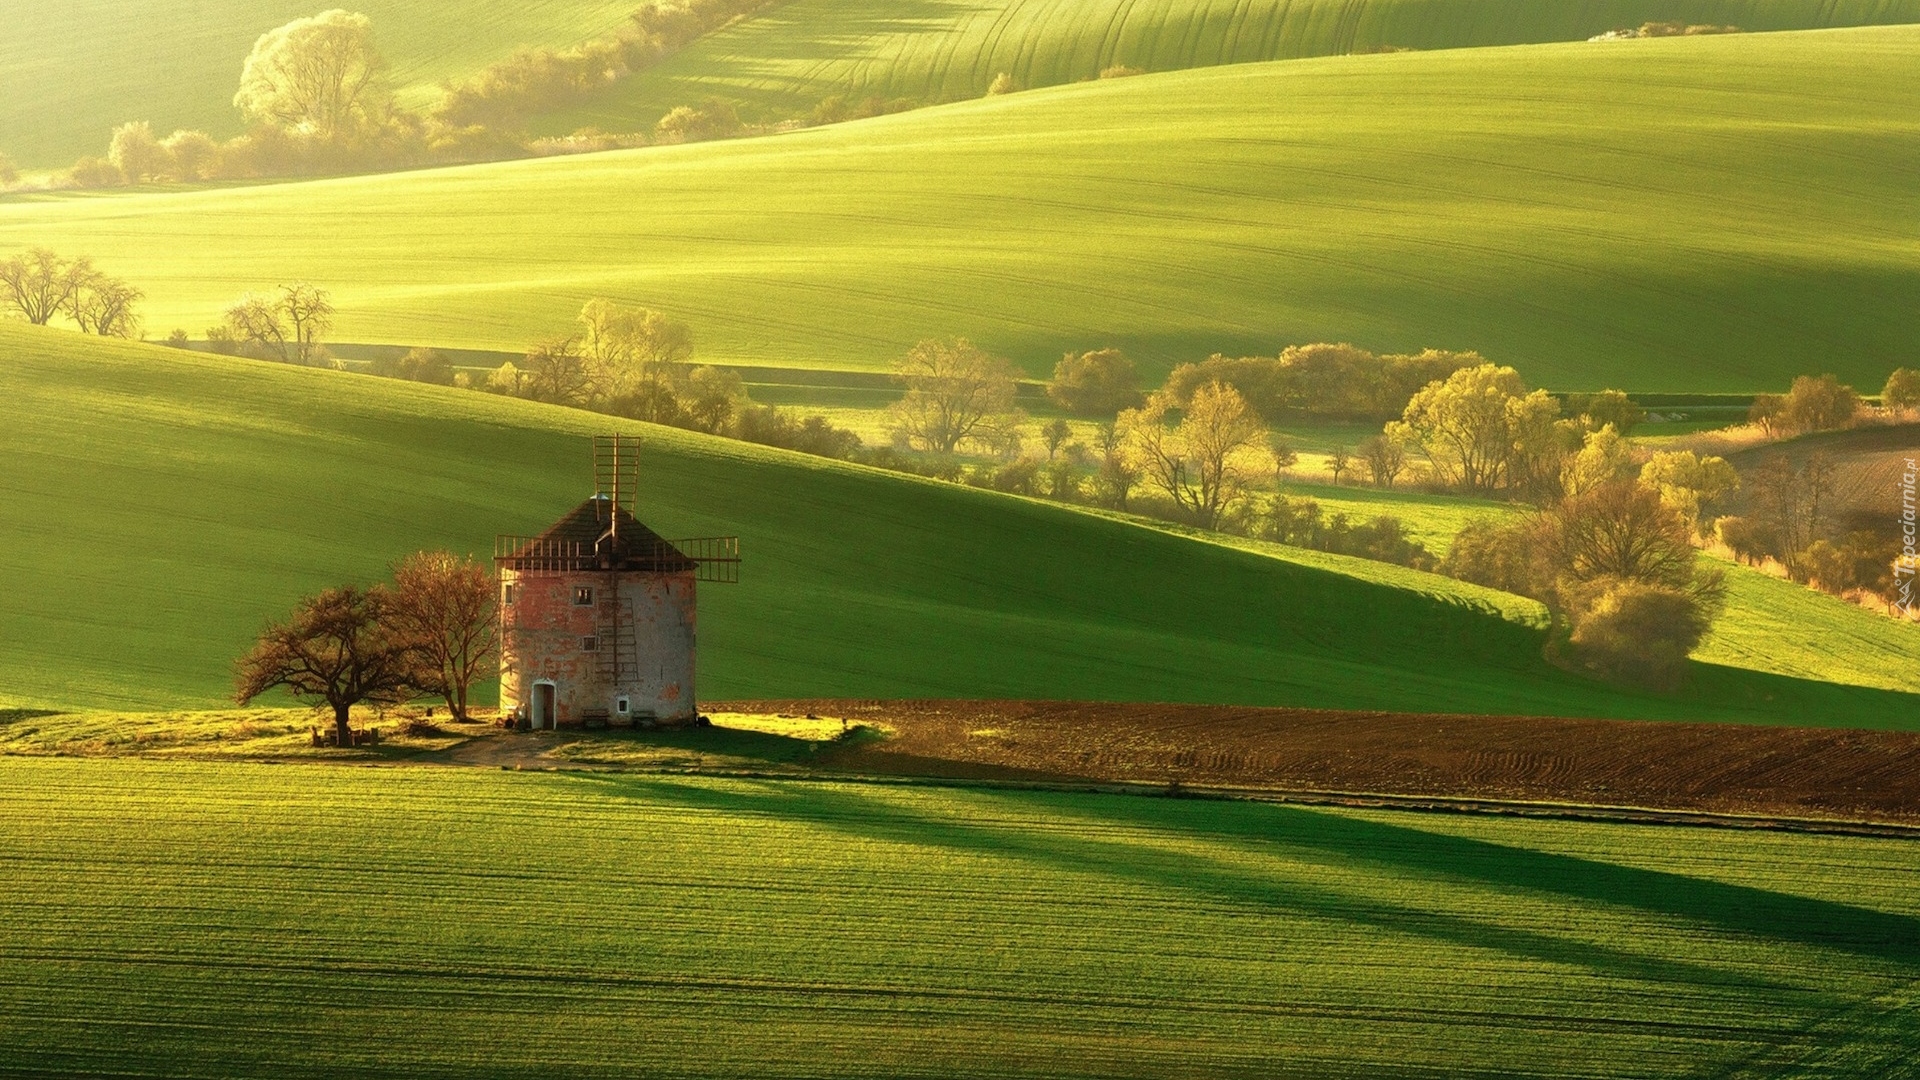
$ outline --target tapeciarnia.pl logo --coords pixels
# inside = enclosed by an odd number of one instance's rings
[[[1901,478],[1901,553],[1895,565],[1897,597],[1896,604],[1902,615],[1909,618],[1913,617],[1914,588],[1916,568],[1916,476],[1920,471],[1916,466],[1916,458],[1904,458],[1904,471]]]

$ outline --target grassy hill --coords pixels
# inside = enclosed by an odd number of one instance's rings
[[[1914,653],[1886,649],[1825,672],[1854,686],[1815,683],[1746,668],[1703,665],[1687,695],[1661,698],[1617,691],[1558,672],[1539,660],[1533,605],[1516,598],[1394,567],[1268,545],[1213,544],[1099,515],[639,424],[646,441],[642,518],[669,535],[740,534],[748,563],[745,584],[702,591],[703,696],[1026,697],[1317,705],[1406,710],[1737,719],[1887,726],[1920,724],[1919,698],[1882,670],[1915,671]],[[0,389],[13,411],[0,433],[0,568],[12,590],[0,613],[0,705],[184,706],[216,703],[227,691],[228,665],[266,617],[283,612],[298,595],[346,579],[371,579],[408,551],[433,545],[486,554],[495,533],[537,531],[590,491],[585,436],[613,422],[583,413],[448,389],[191,354],[0,322]]]
[[[1476,348],[1554,388],[1725,391],[1783,387],[1793,374],[1823,368],[1870,387],[1910,354],[1920,323],[1920,199],[1910,181],[1920,157],[1920,26],[1356,56],[1217,68],[1042,90],[771,138],[244,189],[0,200],[0,251],[36,243],[88,254],[147,289],[151,329],[199,332],[243,291],[297,277],[335,292],[339,339],[511,349],[568,328],[582,301],[599,294],[658,307],[691,322],[703,358],[803,367],[882,368],[921,337],[968,335],[1044,374],[1064,350],[1119,344],[1156,369],[1214,352],[1272,351],[1289,342],[1348,339],[1375,349]]]
[[[560,134],[586,124],[617,131],[649,126],[671,107],[718,97],[736,102],[749,118],[781,119],[805,113],[828,97],[904,99],[929,104],[979,97],[998,74],[1008,73],[1022,89],[1086,80],[1115,65],[1155,71],[1351,53],[1394,47],[1426,50],[1583,40],[1608,30],[1668,19],[1769,31],[1920,22],[1920,0],[1588,0],[1579,4],[1507,0],[955,0],[793,0],[709,37],[660,66],[631,79],[594,105],[548,118],[547,129]]]
[[[296,18],[313,15],[330,5],[306,0],[155,0],[134,5],[117,0],[63,0],[59,4],[11,3],[0,16],[0,150],[26,166],[66,166],[81,154],[103,154],[112,127],[128,120],[149,120],[161,134],[176,128],[199,128],[221,136],[239,133],[240,116],[230,103],[245,59],[259,35]],[[637,0],[518,0],[510,4],[465,0],[410,3],[403,0],[357,0],[345,7],[369,15],[403,102],[420,104],[441,80],[469,73],[523,45],[564,45],[599,35],[621,22]]]
[[[0,838],[14,884],[1,896],[0,1003],[8,1071],[35,1076],[578,1077],[1497,1077],[1900,1076],[1920,1029],[1913,1006],[1920,926],[1910,841],[1047,793],[602,774],[0,758]]]

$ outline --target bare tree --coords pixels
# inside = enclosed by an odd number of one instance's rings
[[[1570,498],[1552,515],[1555,526],[1551,534],[1552,560],[1564,585],[1576,585],[1602,578],[1614,578],[1685,589],[1693,584],[1696,552],[1691,543],[1690,530],[1681,514],[1661,502],[1658,492],[1627,480],[1612,480]]]
[[[1139,471],[1127,452],[1123,432],[1116,422],[1101,425],[1098,431],[1098,443],[1101,455],[1095,487],[1102,505],[1125,512],[1133,488],[1139,481]]]
[[[290,362],[291,358],[287,337],[287,328],[277,305],[272,298],[248,292],[225,313],[225,328],[229,336],[240,348],[261,358]]]
[[[1166,394],[1155,394],[1144,407],[1121,413],[1119,424],[1126,434],[1127,448],[1144,476],[1169,496],[1196,525],[1215,529],[1227,511],[1241,500],[1258,475],[1250,459],[1264,445],[1265,425],[1236,389],[1214,381],[1195,391],[1176,427],[1168,424],[1171,403]]]
[[[587,401],[593,382],[591,374],[579,350],[576,337],[550,339],[536,343],[527,352],[520,370],[524,375],[525,394],[535,400],[564,405],[580,405]]]
[[[305,282],[280,285],[280,305],[292,332],[293,361],[304,365],[317,363],[327,357],[321,340],[330,329],[334,310],[327,292]]]
[[[1340,484],[1342,475],[1350,469],[1352,461],[1352,454],[1345,445],[1337,445],[1329,452],[1326,468],[1332,475],[1335,485]]]
[[[895,365],[895,376],[908,388],[904,397],[891,408],[895,427],[913,446],[942,454],[952,454],[962,441],[999,433],[1012,421],[1017,372],[1007,360],[990,355],[964,338],[948,342],[924,340]]]
[[[319,699],[332,708],[339,746],[351,746],[350,709],[361,702],[395,704],[416,696],[412,653],[382,623],[390,609],[391,595],[385,588],[344,586],[302,599],[286,622],[269,623],[252,649],[236,663],[235,700],[244,706],[272,688],[284,687],[299,699]]]
[[[1771,455],[1742,479],[1750,490],[1751,520],[1761,533],[1762,546],[1779,558],[1795,581],[1806,581],[1805,551],[1826,531],[1830,511],[1829,502],[1834,483],[1834,467],[1826,455],[1815,453],[1797,469],[1784,453]]]
[[[489,566],[443,551],[421,551],[409,556],[393,569],[394,587],[386,620],[397,640],[411,651],[415,669],[411,682],[422,691],[442,696],[456,721],[468,720],[470,686],[498,674],[499,623],[495,579]]]
[[[693,369],[687,379],[684,406],[691,419],[705,432],[718,434],[726,429],[748,397],[743,379],[737,371],[705,366]]]
[[[232,337],[261,358],[305,365],[317,363],[327,356],[321,339],[330,327],[334,309],[326,292],[304,282],[282,284],[275,295],[247,294],[226,312],[226,326]]]
[[[61,258],[48,248],[36,247],[22,254],[0,261],[0,301],[34,325],[45,325],[68,305],[73,294],[93,272],[90,260],[84,257],[69,261]]]
[[[1400,440],[1388,434],[1379,434],[1362,441],[1357,448],[1357,453],[1373,485],[1382,488],[1391,488],[1397,478],[1405,470],[1406,460],[1404,446]]]
[[[373,44],[371,22],[365,15],[334,9],[313,17],[297,19],[260,36],[244,63],[240,86],[232,102],[251,120],[332,142],[356,136],[379,122],[389,99],[384,81],[386,66]]]
[[[65,308],[67,314],[83,332],[104,336],[134,339],[139,338],[141,324],[134,305],[145,296],[143,292],[125,281],[96,271],[89,274],[70,296]]]

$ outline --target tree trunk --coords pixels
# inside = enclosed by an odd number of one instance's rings
[[[336,730],[338,746],[342,748],[349,748],[353,745],[350,721],[350,704],[336,703],[334,706]]]

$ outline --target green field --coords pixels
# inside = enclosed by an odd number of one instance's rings
[[[37,1076],[1299,1077],[1912,1077],[1920,955],[1920,866],[1911,842],[1058,794],[574,773],[40,759],[0,759],[0,843],[9,876],[0,941],[0,1074]]]
[[[645,129],[671,107],[718,97],[736,102],[748,117],[775,120],[805,114],[827,97],[903,99],[929,104],[979,97],[1001,72],[1026,89],[1088,80],[1114,65],[1156,71],[1362,52],[1387,46],[1425,50],[1583,40],[1609,30],[1669,19],[1769,31],[1920,22],[1920,4],[1912,0],[1591,0],[1577,4],[1510,0],[973,0],[795,0],[710,36],[591,105],[547,118],[546,129],[559,134],[587,124],[610,130]]]
[[[1138,522],[644,425],[622,425],[646,438],[644,519],[669,535],[740,534],[748,562],[745,584],[704,590],[701,665],[703,697],[1022,697],[1313,705],[1404,710],[1713,718],[1903,727],[1920,722],[1920,635],[1837,602],[1824,617],[1879,637],[1876,649],[1820,667],[1839,686],[1793,679],[1804,658],[1787,642],[1736,667],[1700,665],[1692,691],[1670,698],[1615,690],[1553,670],[1538,657],[1538,608],[1529,601],[1397,567],[1271,545],[1201,540]],[[342,373],[211,357],[0,322],[0,389],[15,411],[0,433],[0,568],[13,588],[0,616],[0,704],[183,707],[218,703],[228,687],[228,666],[263,621],[304,593],[346,579],[370,579],[406,552],[431,545],[487,554],[493,534],[541,529],[590,491],[585,436],[617,423],[579,411]]]
[[[26,166],[67,166],[82,154],[104,154],[113,125],[147,119],[161,135],[177,128],[198,128],[223,137],[240,132],[242,119],[231,103],[244,61],[259,35],[296,18],[314,15],[328,6],[299,0],[169,0],[133,4],[117,0],[64,0],[57,4],[11,4],[0,15],[0,150]],[[347,9],[368,14],[403,104],[422,105],[434,99],[438,82],[470,73],[524,45],[566,45],[599,35],[622,22],[636,0],[518,0],[510,4],[463,0],[410,3],[405,0],[355,0]]]
[[[1920,322],[1920,199],[1911,183],[1920,119],[1920,27],[1464,50],[1243,65],[1050,89],[770,138],[244,189],[0,200],[0,251],[37,243],[88,255],[147,289],[151,329],[200,331],[243,291],[301,277],[334,291],[340,340],[513,349],[568,328],[582,301],[599,294],[657,307],[690,322],[705,359],[807,367],[881,368],[921,337],[968,335],[1043,375],[1066,349],[1122,345],[1154,371],[1214,352],[1272,351],[1289,342],[1347,339],[1374,349],[1475,348],[1555,389],[1756,390],[1817,367],[1870,387],[1910,353]]]

